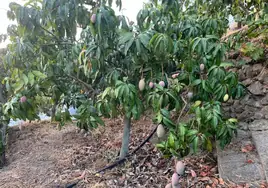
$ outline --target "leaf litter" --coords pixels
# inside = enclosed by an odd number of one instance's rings
[[[119,165],[112,169],[99,174],[94,173],[98,170],[115,161],[119,154],[123,127],[121,119],[115,119],[109,120],[105,120],[106,125],[88,133],[79,130],[72,124],[67,124],[62,130],[58,130],[55,124],[47,122],[25,124],[21,130],[17,127],[10,128],[9,133],[9,143],[7,152],[8,162],[7,166],[0,170],[0,188],[13,187],[64,187],[69,184],[78,182],[76,187],[102,188],[115,188],[119,187],[132,188],[142,187],[147,188],[161,188],[168,184],[175,169],[175,163],[174,159],[165,159],[155,147],[154,143],[148,143],[127,160],[124,164]],[[193,155],[182,159],[186,166],[185,174],[180,179],[181,187],[204,187],[209,188],[234,187],[247,187],[247,185],[242,185],[228,184],[218,177],[217,160],[212,153],[201,153],[195,156]],[[142,118],[142,120],[134,121],[131,133],[130,151],[133,151],[150,133],[155,127],[149,119]],[[157,140],[156,135],[152,140]],[[252,150],[248,146],[246,150]]]

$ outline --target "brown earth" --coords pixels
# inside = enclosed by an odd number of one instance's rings
[[[164,159],[154,146],[154,144],[148,143],[142,148],[124,164],[102,174],[95,174],[94,172],[112,162],[116,159],[121,144],[122,130],[122,122],[118,119],[113,120],[105,120],[107,127],[101,127],[89,133],[78,130],[71,122],[59,131],[56,125],[48,122],[35,123],[24,125],[21,130],[17,127],[13,127],[9,129],[7,156],[8,160],[7,166],[0,170],[0,188],[13,188],[17,187],[26,188],[38,187],[42,188],[59,187],[66,187],[67,184],[80,180],[76,187],[87,187],[91,188],[104,187],[125,187],[129,188],[144,187],[152,188],[156,187],[163,188],[170,180],[174,170],[174,160]],[[186,171],[185,176],[180,179],[182,187],[232,187],[225,183],[218,176],[216,160],[212,154],[202,154],[196,157],[191,156],[184,159],[186,166]],[[155,126],[148,120],[141,120],[133,123],[130,151],[135,148],[148,136]],[[153,137],[154,143],[158,139]]]

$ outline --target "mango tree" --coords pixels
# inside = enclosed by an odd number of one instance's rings
[[[191,147],[196,151],[198,147],[212,150],[212,141],[219,140],[223,146],[229,142],[235,129],[236,120],[222,117],[221,104],[231,98],[239,98],[243,93],[243,87],[237,80],[237,74],[226,71],[225,67],[233,66],[224,59],[228,46],[219,40],[227,28],[226,14],[205,14],[206,7],[201,11],[197,11],[196,1],[188,4],[180,1],[163,0],[162,2],[152,1],[144,6],[137,16],[137,26],[123,15],[117,16],[111,7],[112,1],[43,0],[41,4],[36,1],[29,1],[23,6],[14,3],[10,4],[9,17],[18,21],[18,25],[8,28],[11,42],[5,61],[12,74],[4,80],[11,97],[5,107],[5,113],[15,118],[28,119],[33,119],[37,118],[38,105],[37,96],[48,96],[56,103],[63,105],[73,105],[79,109],[76,116],[78,121],[77,125],[81,128],[88,130],[104,124],[99,116],[112,117],[124,116],[124,130],[120,158],[124,158],[128,152],[129,138],[132,118],[139,119],[145,110],[153,109],[154,115],[153,121],[159,125],[158,133],[163,132],[163,128],[169,131],[168,140],[158,145],[165,155],[184,156],[188,154]],[[69,116],[68,111],[55,117],[60,120],[67,120]],[[79,39],[75,38],[78,25],[83,29]],[[178,117],[177,123],[171,118],[174,112]],[[182,117],[190,114],[192,118],[182,121]],[[117,6],[121,7],[121,1],[116,1]]]
[[[205,14],[208,10],[205,5],[201,10],[196,6],[197,0],[192,3],[186,4],[176,1],[154,1],[145,5],[144,9],[140,11],[137,17],[138,25],[135,32],[141,33],[150,31],[153,35],[146,46],[150,53],[150,59],[142,65],[145,70],[150,70],[144,76],[148,82],[163,81],[165,74],[167,78],[164,82],[159,82],[154,89],[148,89],[147,102],[156,112],[156,122],[162,124],[169,129],[169,136],[167,141],[157,145],[167,155],[184,156],[188,154],[191,147],[196,152],[198,147],[205,148],[211,151],[213,140],[219,140],[222,147],[229,143],[235,130],[237,120],[232,118],[224,117],[221,111],[221,103],[228,101],[229,98],[236,99],[244,95],[244,88],[242,84],[238,82],[237,74],[231,72],[227,72],[226,68],[234,65],[226,60],[225,56],[228,49],[228,45],[220,40],[228,25],[226,14],[218,14],[216,11],[210,15]],[[179,114],[177,122],[173,122],[169,119],[170,115],[165,110],[169,111],[174,110]],[[129,48],[130,53],[136,52],[135,43],[133,43],[133,49]],[[188,116],[187,120],[181,120],[184,115]],[[130,36],[127,44],[132,40]],[[154,68],[159,71],[153,71]]]
[[[11,25],[7,30],[8,35],[11,42],[8,46],[8,49],[5,58],[5,67],[9,74],[3,80],[9,97],[8,101],[4,106],[3,112],[10,117],[26,120],[34,120],[39,118],[37,115],[39,110],[44,107],[40,99],[47,98],[53,107],[54,114],[55,112],[55,106],[61,107],[65,105],[78,107],[84,101],[96,93],[91,81],[91,78],[87,76],[80,64],[78,58],[80,53],[84,47],[81,41],[76,40],[76,32],[78,27],[86,29],[90,22],[91,9],[100,6],[96,1],[87,1],[83,2],[77,1],[70,1],[48,0],[46,1],[27,1],[24,6],[14,3],[10,3],[10,9],[7,14],[10,19],[17,21],[17,25]],[[71,119],[68,111],[63,112],[59,109],[55,115],[55,119],[61,122]],[[121,7],[121,2],[117,0],[117,5]]]

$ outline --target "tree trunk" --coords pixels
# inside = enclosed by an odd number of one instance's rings
[[[51,122],[53,122],[55,120],[56,108],[58,104],[58,100],[57,102],[56,100],[52,107],[51,114]]]
[[[2,126],[0,126],[0,140],[1,138],[0,142],[1,146],[0,144],[0,168],[4,166],[6,160],[5,153],[6,137],[7,124],[2,124]]]
[[[125,116],[124,119],[124,128],[122,142],[120,153],[120,159],[121,159],[127,156],[129,147],[130,134],[131,126],[131,118],[129,118]]]
[[[6,160],[5,155],[6,138],[6,132],[8,125],[6,122],[0,122],[0,168],[4,166]],[[0,84],[0,105],[4,105],[2,104],[6,103],[7,99],[5,95],[5,90],[4,85]],[[2,115],[4,114],[1,114],[3,112],[0,112],[0,114]]]
[[[4,84],[3,86],[0,82],[0,103],[4,104],[5,102],[6,104],[7,99],[6,101],[6,97],[4,93],[5,93],[5,91]]]

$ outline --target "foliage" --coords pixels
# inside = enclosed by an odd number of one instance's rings
[[[240,49],[240,50],[243,54],[243,55],[251,57],[252,59],[256,61],[257,60],[259,60],[264,54],[264,52],[263,48],[255,46],[253,43],[245,43],[247,44],[243,44]]]
[[[137,15],[137,24],[133,24],[124,15],[116,15],[111,6],[113,1],[44,0],[39,3],[35,1],[28,1],[23,7],[15,3],[10,4],[9,18],[17,21],[19,25],[9,27],[8,31],[11,42],[4,64],[10,69],[11,73],[5,80],[6,87],[11,97],[5,107],[5,112],[14,118],[29,119],[35,119],[38,111],[39,98],[45,96],[50,98],[53,105],[57,105],[59,109],[55,119],[63,122],[71,118],[67,111],[60,111],[63,106],[73,106],[78,109],[77,120],[77,126],[86,130],[96,127],[103,124],[101,117],[117,117],[122,115],[129,119],[139,119],[146,110],[153,109],[155,123],[164,125],[169,131],[168,140],[158,145],[165,155],[186,156],[192,147],[195,152],[199,148],[211,150],[213,141],[217,140],[223,146],[229,143],[235,131],[236,125],[236,120],[223,117],[221,109],[221,104],[229,99],[238,99],[244,94],[244,90],[235,73],[226,70],[234,65],[226,60],[225,55],[231,47],[229,43],[220,40],[228,25],[228,16],[231,11],[243,16],[236,8],[242,7],[238,1],[232,4],[228,0],[221,3],[215,0],[199,1],[175,1],[171,0],[149,1]],[[248,45],[246,52],[253,54],[256,59],[262,55],[260,51],[255,49]],[[265,11],[264,5],[254,1],[258,11]],[[20,96],[26,96],[28,100],[24,105],[19,102]],[[82,27],[82,33],[77,40],[77,26]],[[137,87],[144,78],[146,87]],[[174,113],[180,115],[176,122],[172,117]],[[117,0],[116,4],[121,8],[121,1]],[[245,7],[252,6],[250,2]],[[265,17],[262,13],[260,18]]]
[[[88,100],[86,101],[82,101],[83,103],[78,107],[77,111],[77,115],[74,116],[75,118],[79,120],[77,124],[78,127],[82,129],[89,130],[93,128],[97,128],[99,124],[104,126],[104,123],[100,117],[98,116],[96,108],[93,105],[92,101]]]

